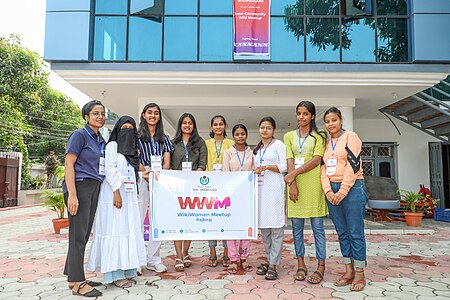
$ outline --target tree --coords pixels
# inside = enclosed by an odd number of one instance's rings
[[[346,10],[351,17],[346,17],[342,18],[342,28],[339,30],[339,23],[333,19],[321,18],[307,18],[306,31],[303,25],[303,18],[293,18],[288,16],[296,16],[303,15],[304,9],[303,0],[298,0],[295,4],[285,6],[285,15],[284,22],[286,26],[286,30],[292,32],[298,41],[305,36],[309,36],[309,42],[320,50],[325,50],[329,46],[334,50],[338,49],[342,41],[342,49],[350,49],[352,42],[350,35],[352,25],[362,22],[375,30],[376,25],[372,18],[367,18],[366,11],[369,10],[368,16],[373,14],[371,6],[367,8],[365,0],[306,0],[305,6],[307,10],[306,14],[321,15],[338,15],[340,4],[342,11]],[[389,19],[379,18],[377,27],[379,40],[385,44],[381,44],[373,51],[378,52],[379,61],[384,62],[401,62],[408,61],[407,30],[407,24],[406,19]],[[406,0],[389,0],[383,1],[377,0],[378,15],[387,15],[394,14],[402,15],[406,13]],[[339,37],[339,31],[341,36],[341,42]]]
[[[79,107],[68,97],[50,87],[44,61],[38,54],[21,46],[20,39],[13,35],[8,38],[0,37],[0,151],[17,151],[23,154],[22,180],[26,182],[30,177],[28,169],[31,157],[43,162],[51,150],[58,156],[64,157],[64,145],[71,132],[83,125]]]

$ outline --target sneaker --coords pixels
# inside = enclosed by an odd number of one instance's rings
[[[152,265],[148,263],[147,262],[146,268],[149,270],[153,271],[157,273],[162,273],[167,271],[167,267],[163,264],[161,263],[155,264],[157,265]]]

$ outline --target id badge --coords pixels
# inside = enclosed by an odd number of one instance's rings
[[[295,169],[297,169],[301,167],[304,163],[304,158],[300,157],[296,157],[298,158],[295,158]]]
[[[160,172],[162,169],[162,161],[161,156],[151,156],[151,167],[152,171],[156,172]]]
[[[105,159],[104,157],[100,157],[99,164],[99,175],[104,175],[102,176],[106,175],[105,164]]]
[[[185,171],[192,171],[192,162],[182,162],[182,170]]]
[[[261,186],[264,184],[264,172],[260,172],[262,173],[258,174],[258,185]]]
[[[338,159],[327,159],[326,168],[326,174],[327,176],[336,174],[337,160]]]
[[[222,164],[213,164],[213,171],[222,171]]]
[[[130,177],[132,176],[127,176],[124,182],[125,192],[134,192],[135,190],[135,183],[134,178]]]

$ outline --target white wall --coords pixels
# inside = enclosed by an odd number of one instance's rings
[[[354,130],[364,142],[394,142],[399,143],[397,157],[398,183],[400,189],[410,190],[415,191],[419,191],[419,184],[424,184],[428,187],[430,186],[429,171],[428,143],[440,141],[431,136],[403,122],[391,117],[394,122],[400,130],[401,136],[397,131],[390,121],[386,118],[382,119],[354,119]]]

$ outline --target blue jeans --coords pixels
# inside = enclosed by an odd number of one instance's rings
[[[316,253],[316,258],[319,260],[326,260],[326,242],[324,226],[323,217],[311,217],[310,220],[312,228],[314,234]],[[303,237],[305,218],[292,218],[293,237],[294,241],[296,256],[299,257],[305,257],[304,235]]]
[[[217,240],[208,240],[209,247],[211,248],[215,248],[217,245]],[[227,240],[222,240],[222,242],[223,248],[227,248]]]
[[[337,205],[331,204],[327,198],[327,203],[330,217],[333,222],[338,235],[341,252],[343,256],[345,264],[354,264],[355,267],[360,268],[365,268],[366,264],[366,243],[364,233],[364,220],[366,200],[366,190],[364,180],[357,180],[346,197]],[[341,182],[331,182],[331,187],[333,192],[337,192],[341,186]]]

